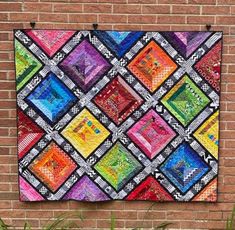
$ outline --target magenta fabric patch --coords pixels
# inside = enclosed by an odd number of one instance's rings
[[[140,147],[145,153],[148,157],[152,159],[153,158],[174,138],[176,134],[175,133],[167,124],[154,110],[151,110],[143,116],[133,127],[129,129],[128,134],[128,135],[132,140],[132,141]]]
[[[64,45],[66,41],[74,35],[75,31],[70,31],[52,30],[29,30],[27,33],[34,41],[38,46],[45,51],[47,55],[52,56]]]

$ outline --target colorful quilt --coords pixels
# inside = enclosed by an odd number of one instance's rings
[[[166,32],[114,31],[23,30],[14,30],[16,79],[18,114],[18,148],[20,201],[64,200],[95,201],[120,200],[185,201],[200,201],[215,202],[217,198],[219,128],[219,105],[222,32]]]

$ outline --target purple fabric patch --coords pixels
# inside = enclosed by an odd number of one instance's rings
[[[104,75],[106,71],[110,68],[110,65],[104,58],[89,41],[85,39],[67,56],[59,66],[66,74],[86,92],[91,88],[100,77]]]
[[[78,181],[66,195],[64,198],[65,199],[71,199],[85,201],[101,201],[110,200],[89,178],[88,176],[83,176],[83,178]]]

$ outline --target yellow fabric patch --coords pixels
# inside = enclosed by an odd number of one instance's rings
[[[207,149],[208,149],[211,154],[217,159],[218,159],[218,148],[219,136],[218,132],[219,128],[218,115],[219,114],[217,110],[201,127],[194,133],[194,135],[201,144]]]
[[[62,135],[69,140],[82,156],[86,158],[105,140],[110,133],[87,109],[84,109],[80,114],[76,116],[62,132]]]

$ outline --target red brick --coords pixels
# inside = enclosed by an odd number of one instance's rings
[[[139,221],[133,220],[126,220],[125,225],[126,228],[152,228],[152,221],[144,220],[145,221],[141,220],[137,220]]]
[[[9,53],[0,53],[0,59],[3,60],[9,60]]]
[[[1,145],[6,146],[16,146],[16,138],[14,137],[1,137],[0,140]]]
[[[156,22],[156,16],[152,15],[129,15],[128,18],[128,23],[135,24],[139,24],[140,21],[143,24],[155,24]]]
[[[69,17],[69,22],[84,23],[88,23],[88,22],[92,23],[96,23],[97,21],[97,15],[81,14],[80,15],[74,14],[70,14]]]
[[[110,228],[111,224],[111,221],[109,220],[97,220],[97,229],[99,229]],[[122,221],[118,220],[120,221],[115,221],[115,228],[124,229],[125,223],[126,222]]]
[[[38,21],[38,13],[23,13],[19,14],[11,13],[9,14],[10,18],[10,21],[23,22]]]
[[[173,5],[172,8],[172,13],[175,14],[200,14],[200,8],[199,6],[195,6],[179,5]]]
[[[161,4],[186,4],[187,2],[187,0],[158,0],[158,3]]]
[[[166,219],[166,212],[164,211],[155,211],[152,210],[148,212],[144,211],[139,211],[138,214],[138,219],[145,219],[152,220],[150,219],[155,220]]]
[[[195,219],[198,220],[203,220],[208,219],[209,215],[209,212],[207,211],[199,211],[201,212],[197,212],[196,215]]]
[[[34,3],[30,2],[25,2],[23,5],[23,11],[28,12],[39,12],[39,8],[40,10],[40,12],[52,12],[52,4],[48,3],[38,3],[32,2]]]
[[[217,4],[220,5],[235,5],[235,4],[234,0],[217,0]]]
[[[15,90],[15,82],[0,82],[0,90]]]
[[[12,109],[16,108],[16,102],[15,101],[11,101],[3,100],[5,101],[0,101],[0,107],[1,109],[5,109],[14,108]]]
[[[0,159],[5,160],[5,158],[7,156],[2,156],[4,155],[8,155],[9,153],[9,148],[0,146]],[[0,162],[5,163],[5,161],[4,162],[2,161]]]
[[[110,0],[112,1],[108,0],[98,0],[99,3],[113,3],[117,4],[118,3],[123,4],[127,3],[127,0]]]
[[[7,33],[1,32],[0,35],[0,40],[3,41],[7,41],[9,36],[9,34]]]
[[[233,185],[235,182],[235,178],[232,176],[225,176],[224,178],[224,182],[223,180],[224,184],[229,185]],[[229,167],[228,165],[227,167]],[[229,162],[229,159],[228,160]]]
[[[127,21],[127,16],[125,15],[112,15],[112,17],[109,16],[111,15],[101,14],[103,15],[99,15],[99,22],[102,23],[126,23]]]
[[[0,13],[0,21],[7,21],[8,19],[8,14],[6,13]]]
[[[230,12],[230,7],[228,6],[203,6],[202,9],[202,14],[207,15],[228,15]]]
[[[216,23],[222,25],[234,25],[235,23],[235,16],[217,16],[216,19]]]
[[[12,189],[9,187],[11,187],[9,183],[9,182],[5,183],[0,183],[0,191],[3,192],[8,192]],[[1,209],[7,209],[7,207],[5,208],[6,207],[1,207],[1,205],[0,205]],[[3,199],[0,201],[0,204],[1,204]],[[8,201],[3,201],[6,202]]]
[[[55,4],[54,6],[54,10],[55,12],[68,13],[78,13],[82,12],[82,4],[74,4],[68,3],[70,4]]]
[[[98,0],[71,0],[69,1],[69,0],[67,2],[70,2],[74,3],[72,2],[77,3],[98,3]]]
[[[0,62],[0,68],[3,70],[13,70],[14,68],[14,63],[10,62]]]
[[[174,211],[170,212],[171,211],[167,212],[167,219],[172,220],[191,220],[195,219],[195,215],[196,217],[195,213],[189,212],[184,212]]]
[[[62,208],[64,210],[62,211],[67,211],[68,209],[68,203],[66,202],[67,203],[63,202],[65,203],[57,202],[58,203],[50,202],[44,202],[46,203],[41,203],[41,208],[47,210],[47,209],[50,210],[56,210],[61,211]]]
[[[165,14],[170,13],[170,6],[168,5],[143,5],[142,9],[142,13],[145,14]]]
[[[187,19],[187,23],[192,24],[204,24],[202,25],[210,24],[214,24],[215,20],[215,17],[213,16],[199,16],[201,17],[195,16],[188,16]]]
[[[203,4],[206,5],[204,4],[215,5],[216,4],[216,0],[188,0],[188,3],[191,4]]]
[[[0,136],[7,136],[8,134],[8,129],[6,128],[0,128]]]
[[[232,153],[231,149],[228,148],[230,148],[229,145],[230,144],[227,144],[226,149],[221,150],[220,148],[220,156],[223,157],[233,157],[233,151]],[[228,140],[224,141],[226,142],[230,141]]]
[[[129,5],[117,4],[119,5],[114,5],[113,7],[113,11],[114,13],[129,14],[137,14],[141,13],[141,5]]]
[[[171,25],[171,29],[174,31],[198,31],[200,30],[200,26],[198,25],[186,25],[183,27],[180,25]]]
[[[4,193],[0,193],[0,200],[8,201],[9,200],[18,200],[19,198],[19,193],[15,193],[11,192],[12,193],[6,192],[2,192]],[[7,178],[8,181],[6,182],[10,182],[9,178]],[[1,177],[0,180],[2,179]]]
[[[111,217],[111,212],[109,211],[99,210],[99,211],[98,213],[95,209],[95,211],[84,211],[82,212],[82,216],[86,217],[86,219],[103,219],[104,217],[108,219],[112,218]]]
[[[68,16],[67,14],[63,14],[55,13],[54,14],[48,13],[49,14],[44,13],[40,13],[39,15],[39,19],[40,21],[55,22],[67,22],[68,20]]]
[[[2,211],[0,211],[0,216],[3,218],[9,218],[7,217],[16,218],[24,218],[25,216],[25,212],[21,210],[15,210],[14,212]]]
[[[7,91],[0,91],[0,98],[3,99],[8,99],[9,97],[9,92]]]
[[[155,4],[156,2],[156,0],[128,0],[128,3],[132,4],[133,3],[137,3],[150,4]]]
[[[118,25],[114,25],[113,28],[115,30],[142,30],[140,29],[144,27],[144,25],[142,26],[135,24],[120,24]],[[109,28],[110,30],[110,27]]]
[[[54,3],[66,3],[71,1],[73,0],[53,0]],[[48,2],[48,0],[39,0],[42,2]],[[32,0],[34,1],[39,1],[37,0]],[[77,0],[75,0],[75,1],[76,1]],[[30,0],[30,1],[31,1],[31,0]]]
[[[9,201],[1,201],[0,204],[0,209],[11,209],[11,202]],[[2,189],[2,185],[1,184],[1,189]],[[1,191],[2,191],[2,190],[1,190]]]
[[[145,24],[147,25],[142,25],[142,30],[147,31],[152,31],[150,30],[157,31],[170,31],[171,27],[170,25],[165,25],[161,24],[160,26],[160,24],[156,25],[149,25]]]
[[[116,220],[117,219],[137,219],[137,211],[126,211],[122,210],[124,211],[112,211],[112,213]]]
[[[24,226],[25,222],[25,220],[21,218],[22,219],[13,219],[12,224],[12,225],[17,226]],[[38,228],[39,226],[39,220],[37,219],[32,219],[28,222],[30,222],[30,226],[33,228]]]
[[[84,13],[110,13],[112,12],[112,5],[104,4],[106,5],[96,4],[85,4],[84,7]]]
[[[161,15],[157,16],[157,23],[162,24],[180,24],[185,23],[186,19],[185,16],[160,16]]]
[[[35,218],[35,219],[39,217],[42,218],[50,219],[53,215],[53,211],[37,210],[35,211],[31,210],[26,212],[26,216],[27,220],[29,218]]]
[[[11,51],[13,49],[12,44],[11,42],[6,42],[2,44],[0,44],[0,50],[5,51]]]
[[[21,3],[12,3],[14,2],[10,3],[6,3],[2,2],[0,4],[0,11],[7,11],[7,12],[11,11],[20,12],[21,10]]]
[[[228,84],[227,88],[227,92],[235,92],[235,84]]]

